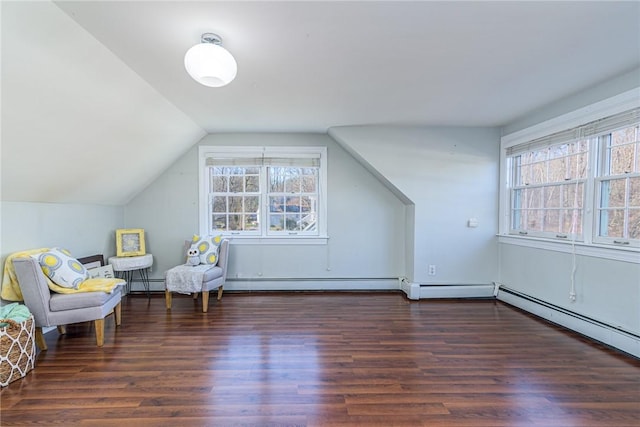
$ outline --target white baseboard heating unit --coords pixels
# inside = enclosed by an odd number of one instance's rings
[[[501,285],[496,285],[496,298],[501,301],[571,330],[636,357],[640,359],[640,336],[633,333],[574,312]]]

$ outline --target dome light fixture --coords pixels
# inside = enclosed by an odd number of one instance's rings
[[[191,77],[199,83],[209,87],[219,87],[224,86],[231,82],[236,76],[237,72],[237,64],[234,58],[226,49],[221,46],[222,39],[218,35],[211,33],[203,33],[201,39],[201,43],[193,46],[185,54],[184,62],[186,70]]]

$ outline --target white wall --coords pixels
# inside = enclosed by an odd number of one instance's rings
[[[13,252],[44,247],[60,247],[68,249],[75,258],[97,254],[102,254],[106,257],[115,255],[115,230],[124,226],[123,208],[110,206],[78,204],[63,204],[2,201],[1,206],[1,269],[4,270],[4,262],[7,256]]]
[[[326,146],[328,150],[328,245],[260,245],[232,244],[229,265],[229,279],[251,279],[294,278],[304,280],[318,279],[328,281],[346,279],[397,278],[405,272],[405,205],[369,172],[329,137],[323,134],[258,134],[215,134],[203,138],[199,145],[238,146],[242,145],[269,146],[297,145],[302,146]],[[198,232],[198,147],[194,146],[167,170],[151,185],[125,207],[125,223],[127,227],[140,227],[146,230],[148,251],[153,254],[156,261],[151,277],[160,280],[167,269],[184,262],[183,241]],[[367,287],[367,282],[351,280],[350,288]],[[234,289],[232,280],[226,288]]]
[[[618,94],[640,87],[640,67],[632,70],[568,97],[556,101],[550,104],[536,110],[506,125],[502,129],[502,135],[507,135],[547,120],[552,119],[579,108],[585,107]]]
[[[569,300],[573,259],[571,254],[537,248],[517,246],[501,242],[499,260],[501,265],[499,282],[505,286],[534,297],[538,299],[635,334],[640,336],[640,255],[637,263],[577,254],[575,260],[576,265],[575,280],[577,298],[574,303]],[[513,133],[527,127],[576,110],[617,95],[640,86],[640,70],[636,70],[633,74],[625,74],[571,97],[563,99],[508,126],[502,131],[506,134]]]
[[[640,335],[640,264],[578,255],[575,259],[575,284],[577,297],[575,302],[570,302],[569,295],[571,287],[573,260],[573,254],[506,244],[500,244],[501,275],[500,282],[510,288],[604,323]]]
[[[422,284],[490,284],[498,275],[497,253],[498,179],[499,130],[492,128],[468,128],[377,126],[349,126],[330,128],[330,135],[377,174],[381,175],[395,191],[400,191],[415,212],[409,213],[408,234],[414,237],[408,250],[411,261],[405,274],[411,281]],[[476,228],[466,227],[469,218],[477,218],[480,225]],[[429,276],[427,272],[429,265],[436,265],[436,276]]]

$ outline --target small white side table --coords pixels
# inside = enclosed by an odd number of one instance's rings
[[[152,254],[146,254],[141,256],[121,257],[114,256],[109,258],[108,262],[113,268],[115,274],[126,281],[126,287],[127,295],[131,290],[131,286],[136,270],[139,274],[148,297],[150,300],[150,287],[147,269],[151,267],[153,263],[153,258]]]

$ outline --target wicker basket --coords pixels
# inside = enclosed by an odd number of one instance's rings
[[[33,315],[25,321],[20,323],[10,319],[0,319],[0,321],[9,325],[0,328],[0,387],[5,387],[10,383],[23,377],[35,367],[35,361],[34,322]]]

